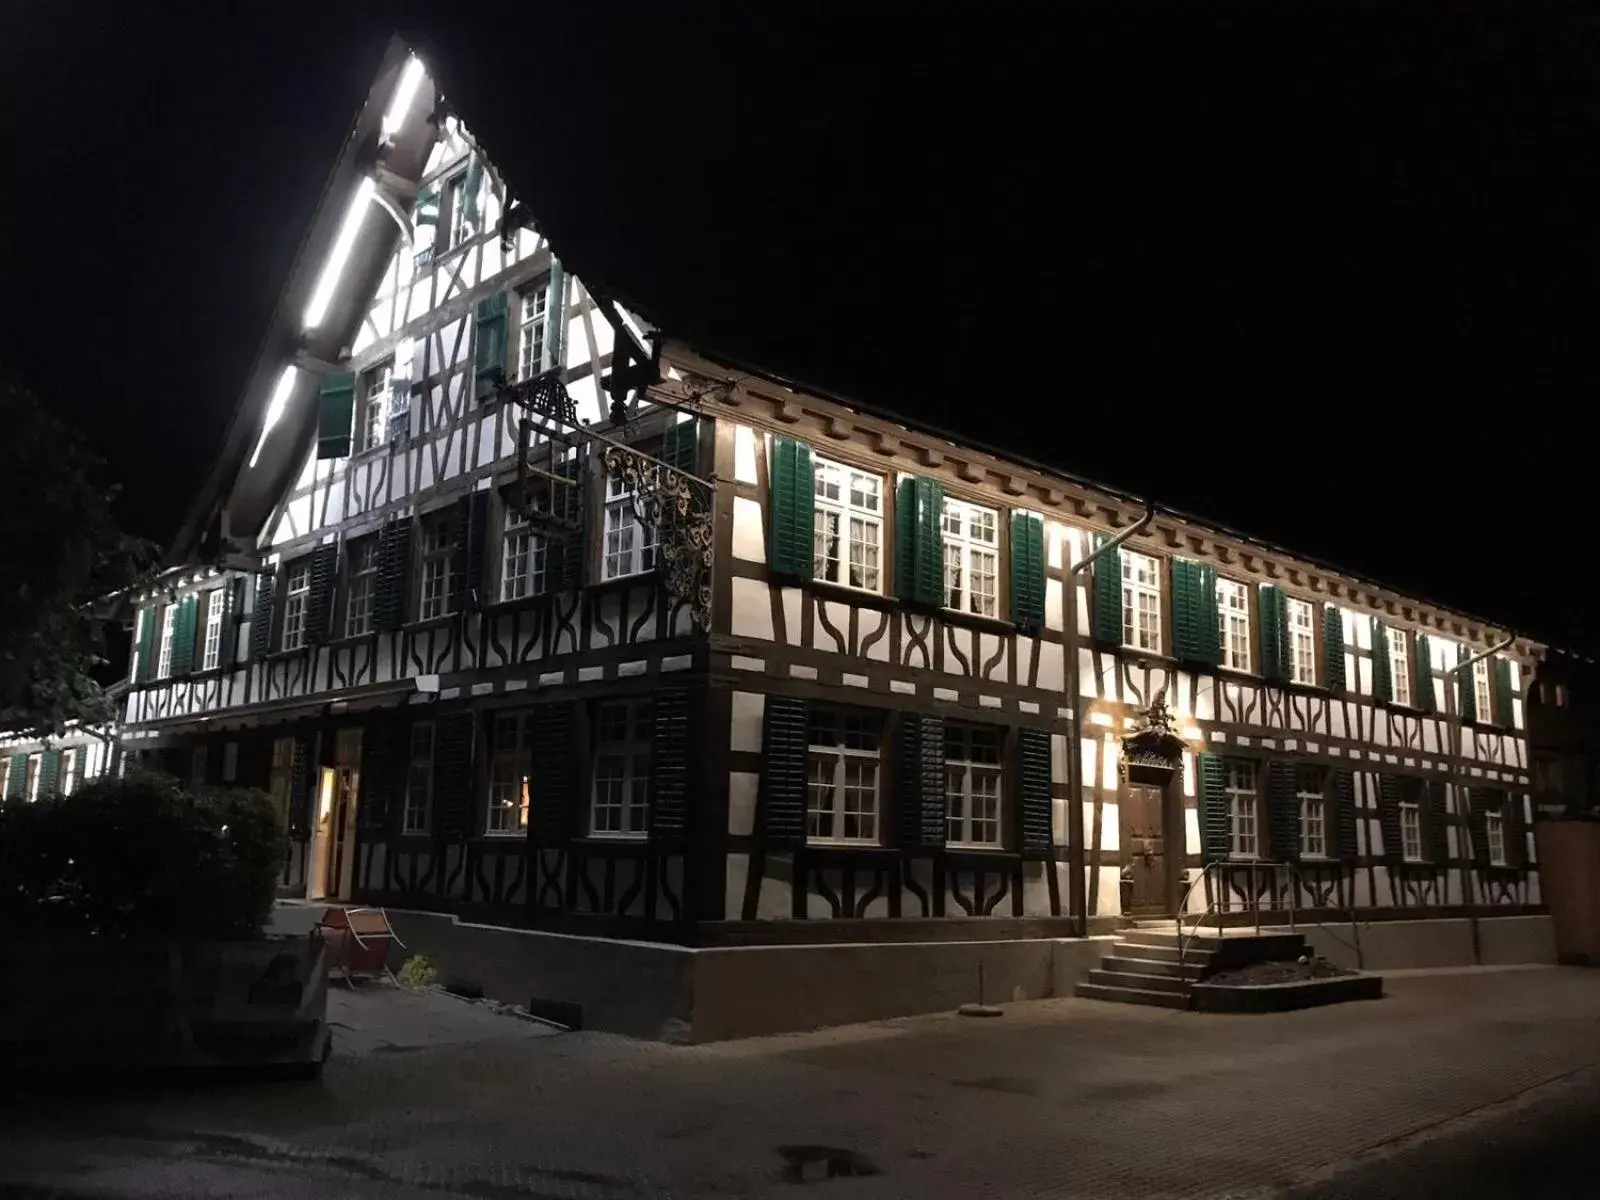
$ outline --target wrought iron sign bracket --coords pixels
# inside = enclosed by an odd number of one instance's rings
[[[596,434],[605,444],[601,459],[608,476],[619,478],[631,493],[633,510],[640,523],[658,532],[658,566],[666,591],[675,602],[687,602],[692,620],[704,632],[711,627],[711,589],[713,554],[713,484],[644,453]]]

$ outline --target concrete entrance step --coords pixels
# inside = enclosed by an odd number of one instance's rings
[[[1177,962],[1150,958],[1131,953],[1127,955],[1110,955],[1102,958],[1102,966],[1104,970],[1151,976],[1165,976],[1177,979],[1194,979],[1199,977],[1203,968],[1201,962],[1188,958],[1181,966]]]
[[[1112,947],[1112,956],[1141,958],[1177,964],[1179,960],[1180,950],[1176,943],[1167,945],[1136,943],[1119,940]],[[1182,951],[1184,964],[1204,965],[1210,961],[1213,951],[1205,946],[1191,943]]]
[[[1126,989],[1183,994],[1188,986],[1185,978],[1179,976],[1151,974],[1123,971],[1108,966],[1091,970],[1088,979],[1088,983]]]
[[[1186,998],[1181,992],[1159,991],[1141,988],[1114,986],[1091,983],[1079,983],[1074,990],[1077,997],[1107,1001],[1177,1009],[1186,1008]]]

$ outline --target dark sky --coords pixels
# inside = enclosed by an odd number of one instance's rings
[[[5,160],[20,167],[0,213],[0,262],[13,301],[0,359],[94,431],[132,529],[168,539],[214,453],[298,242],[391,26],[420,38],[449,95],[576,271],[634,299],[674,333],[1138,493],[1564,644],[1594,644],[1587,590],[1600,260],[1600,29],[1556,6],[1137,4],[942,7],[886,1],[872,5],[508,5],[488,18],[459,6],[212,5],[145,6],[48,2],[11,8],[0,44]]]

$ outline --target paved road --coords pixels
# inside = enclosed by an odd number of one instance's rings
[[[338,1050],[322,1084],[210,1084],[106,1096],[13,1096],[0,1111],[0,1180],[27,1187],[28,1197],[307,1196],[629,1200],[644,1196],[792,1196],[795,1183],[817,1183],[830,1197],[1177,1197],[1598,1196],[1600,1186],[1567,1187],[1571,1166],[1591,1156],[1600,1103],[1600,973],[1543,969],[1392,978],[1386,1000],[1270,1017],[1187,1014],[1070,1000],[1014,1005],[998,1021],[936,1016],[704,1047],[667,1047],[591,1033],[560,1034],[440,995],[373,989],[334,998]]]

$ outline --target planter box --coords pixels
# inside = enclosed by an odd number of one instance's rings
[[[289,1066],[316,1075],[331,1046],[327,1020],[326,950],[319,936],[227,943],[115,945],[83,941],[0,946],[0,1059],[20,1070],[112,1072],[175,1067]]]
[[[1380,976],[1358,974],[1271,984],[1231,985],[1199,982],[1192,985],[1190,992],[1190,1007],[1196,1011],[1247,1013],[1281,1012],[1353,1000],[1382,998],[1382,980]]]

